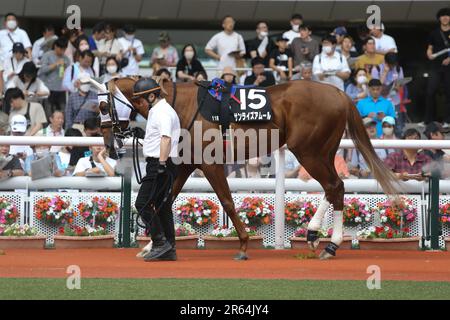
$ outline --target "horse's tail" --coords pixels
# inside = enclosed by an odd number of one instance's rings
[[[360,151],[368,166],[375,178],[379,183],[386,194],[395,195],[398,193],[397,187],[398,181],[395,175],[390,169],[386,167],[382,160],[377,155],[370,141],[370,139],[363,124],[361,117],[358,111],[351,100],[347,97],[348,101],[348,108],[347,115],[348,131],[350,136],[354,143],[356,148]]]

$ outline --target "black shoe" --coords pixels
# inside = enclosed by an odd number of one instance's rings
[[[157,246],[154,245],[151,250],[151,251],[144,255],[143,257],[145,261],[149,261],[157,259],[164,255],[172,250],[172,247],[170,243],[166,241],[161,245]]]
[[[162,256],[154,260],[150,260],[148,261],[155,261],[155,260],[160,261],[175,261],[177,260],[177,256],[176,251],[174,248]]]

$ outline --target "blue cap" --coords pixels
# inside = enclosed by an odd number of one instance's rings
[[[347,31],[345,27],[343,26],[335,28],[332,34],[335,35],[343,36],[347,35]]]
[[[386,122],[391,125],[394,126],[395,124],[395,119],[393,117],[389,116],[385,116],[382,121],[382,123]]]

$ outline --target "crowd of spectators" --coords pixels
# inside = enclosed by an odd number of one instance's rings
[[[293,14],[290,20],[291,30],[278,34],[270,34],[269,22],[261,21],[256,24],[256,37],[245,41],[242,35],[235,31],[236,20],[228,15],[221,21],[223,30],[213,35],[203,48],[187,42],[180,53],[172,43],[168,32],[160,32],[158,45],[149,56],[153,74],[175,81],[182,82],[207,80],[209,76],[198,57],[197,50],[202,50],[212,59],[217,61],[218,75],[227,82],[265,87],[291,80],[317,81],[331,85],[345,92],[354,102],[372,139],[421,139],[421,133],[414,129],[404,130],[407,117],[405,105],[408,101],[407,83],[411,80],[404,75],[395,39],[387,34],[385,25],[358,28],[358,36],[355,42],[344,26],[338,26],[319,40],[312,26],[305,23],[303,15]],[[0,134],[20,136],[96,136],[100,134],[99,125],[97,94],[89,84],[82,83],[80,79],[90,77],[104,83],[114,78],[140,74],[140,65],[146,52],[143,43],[136,36],[136,26],[126,25],[119,30],[111,24],[100,22],[94,26],[90,35],[79,29],[56,29],[49,25],[44,28],[41,38],[32,43],[26,31],[21,29],[16,14],[8,13],[5,17],[4,27],[0,32],[0,94],[2,101],[0,116]],[[32,175],[33,164],[50,155],[54,167],[49,174],[56,176],[67,175],[114,175],[115,161],[107,157],[103,148],[25,146],[0,146],[0,178],[23,175]],[[425,128],[424,134],[427,139],[443,139],[450,122],[450,53],[436,55],[439,51],[450,48],[450,8],[442,8],[436,15],[438,25],[429,36],[426,54],[432,65],[426,96],[426,116],[420,127]],[[423,167],[432,161],[450,161],[449,156],[441,150],[391,150],[381,149],[375,151],[401,179],[418,179]],[[336,169],[342,178],[370,178],[371,174],[366,163],[357,150],[339,150],[335,160]],[[229,174],[236,176],[270,176],[274,173],[258,159],[253,159],[244,166],[231,166]],[[286,161],[287,177],[308,180],[310,176],[293,155],[288,153]],[[436,93],[440,84],[444,85],[446,114],[443,124],[436,122]],[[170,68],[176,68],[173,80]]]

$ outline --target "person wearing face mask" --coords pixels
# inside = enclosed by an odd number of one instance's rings
[[[136,82],[134,90],[135,103],[140,104],[149,110],[143,146],[143,153],[147,160],[146,175],[143,181],[136,200],[135,206],[152,239],[152,249],[143,255],[144,261],[151,261],[166,260],[173,261],[177,259],[175,243],[174,224],[172,210],[172,201],[169,196],[167,201],[161,201],[170,187],[166,182],[176,177],[176,167],[172,161],[173,157],[178,157],[178,143],[180,135],[180,122],[177,114],[164,98],[162,88],[153,79],[143,78]],[[154,212],[153,207],[161,207],[159,212]],[[167,185],[167,190],[159,190],[163,185]]]
[[[288,40],[288,45],[290,46],[293,40],[296,38],[300,37],[300,27],[303,23],[303,16],[297,13],[292,15],[290,22],[291,29],[290,30],[283,33],[283,38],[287,38]]]
[[[128,76],[139,75],[139,64],[142,60],[143,56],[145,52],[144,47],[141,41],[135,37],[136,27],[132,25],[126,25],[122,28],[125,33],[124,37],[118,39],[121,46],[121,56],[123,57],[121,61],[121,67],[123,75]]]
[[[194,74],[198,72],[205,72],[205,70],[201,63],[197,58],[195,47],[191,43],[184,46],[182,53],[182,58],[178,61],[176,69],[176,76],[179,81],[194,81],[195,79]]]
[[[350,77],[350,69],[346,60],[341,53],[336,52],[335,48],[336,46],[336,38],[330,34],[322,40],[322,53],[317,55],[314,59],[313,64],[313,73],[321,82],[331,84],[344,92],[344,81]]]
[[[120,78],[121,76],[119,69],[120,68],[119,63],[114,57],[111,57],[107,58],[105,67],[106,73],[101,77],[101,81],[102,83],[106,83],[110,81],[111,79]]]
[[[44,35],[33,43],[32,55],[32,60],[36,66],[41,66],[41,60],[45,52],[52,50],[53,44],[58,38],[55,34],[55,28],[51,25],[46,25],[43,30],[42,35]]]
[[[367,74],[365,70],[366,69],[359,68],[354,71],[353,76],[352,78],[351,76],[351,83],[347,86],[346,90],[346,94],[356,103],[360,100],[366,98],[368,94],[368,89],[367,85],[368,81]]]
[[[269,37],[269,30],[267,22],[263,21],[258,21],[256,27],[256,38],[249,40],[245,42],[245,46],[247,51],[247,58],[253,59],[257,57],[262,58],[264,63],[265,67],[269,67],[269,54],[272,50],[276,48],[275,44]]]
[[[91,118],[96,117],[98,112],[97,99],[97,94],[91,89],[90,84],[82,84],[76,92],[70,93],[68,101],[65,111],[65,127],[66,129],[74,127],[82,131],[84,128],[84,121]]]
[[[22,43],[24,47],[29,58],[33,57],[32,56],[32,45],[28,36],[27,32],[22,29],[18,27],[17,16],[13,13],[7,13],[5,16],[5,20],[4,25],[6,29],[0,30],[0,61],[6,61],[11,55],[11,53],[14,43]]]
[[[409,149],[403,149],[398,152],[390,153],[384,161],[385,165],[394,172],[397,177],[402,180],[425,180],[422,176],[422,170],[433,160],[422,151],[414,148]],[[421,138],[420,133],[416,129],[410,128],[405,131],[402,139],[407,140],[420,140]]]

